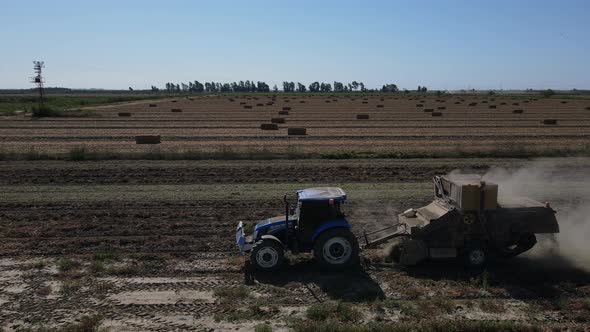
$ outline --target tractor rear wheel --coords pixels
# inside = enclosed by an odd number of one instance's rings
[[[336,228],[324,232],[316,239],[314,247],[314,256],[323,268],[334,269],[340,269],[350,267],[359,263],[359,246],[356,238],[348,229],[342,228]]]
[[[250,261],[254,266],[257,270],[264,271],[274,271],[278,269],[282,264],[284,257],[284,250],[282,246],[278,241],[270,239],[264,239],[255,243],[252,249],[250,257]]]

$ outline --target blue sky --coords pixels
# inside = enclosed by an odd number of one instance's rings
[[[3,45],[0,55],[0,88],[29,88],[33,60],[45,60],[47,85],[77,88],[147,88],[151,85],[163,86],[165,82],[263,80],[271,85],[287,80],[308,84],[314,81],[362,81],[369,88],[392,82],[411,90],[421,84],[433,89],[502,89],[551,88],[557,89],[590,88],[590,1],[502,0],[498,1],[456,0],[388,1],[278,1],[174,1],[126,1],[122,0],[70,1],[18,1],[0,0],[0,39]]]

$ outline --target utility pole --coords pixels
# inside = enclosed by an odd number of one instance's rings
[[[42,70],[44,67],[44,62],[42,61],[33,61],[34,67],[34,71],[36,75],[37,76],[33,77],[31,83],[33,83],[37,85],[39,92],[39,109],[43,108],[44,102],[44,86],[43,88],[44,79],[42,75]]]

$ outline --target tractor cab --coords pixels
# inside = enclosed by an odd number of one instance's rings
[[[255,257],[264,243],[268,247],[262,252],[281,252],[278,258],[282,259],[282,251],[287,250],[294,253],[305,252],[314,252],[319,261],[330,265],[345,266],[356,260],[358,253],[358,245],[355,238],[350,232],[351,227],[345,217],[344,208],[347,195],[341,188],[333,187],[301,189],[296,192],[296,202],[292,203],[284,196],[285,211],[284,215],[264,220],[255,225],[252,235],[246,237],[243,222],[239,223],[236,235],[236,241],[241,254],[251,253],[251,260],[256,267],[265,270],[277,268],[267,268],[260,266],[259,261],[264,261],[264,254],[260,257]],[[316,252],[323,249],[318,247],[319,241],[323,241],[332,234],[338,239],[328,244],[326,256]],[[266,258],[274,260],[273,255],[267,255]]]

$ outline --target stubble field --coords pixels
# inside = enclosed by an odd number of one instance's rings
[[[491,265],[484,271],[465,270],[458,261],[427,262],[416,267],[401,267],[390,263],[385,250],[364,250],[361,269],[331,274],[320,270],[309,256],[290,256],[285,270],[269,275],[254,273],[234,245],[234,228],[240,219],[248,224],[283,213],[282,194],[306,187],[331,185],[343,187],[349,194],[348,214],[355,233],[394,223],[396,214],[408,208],[421,206],[432,200],[431,176],[458,170],[482,174],[497,168],[513,171],[533,167],[554,180],[551,184],[537,183],[530,188],[534,199],[551,201],[560,218],[574,206],[584,205],[590,195],[588,179],[578,175],[590,174],[588,158],[554,158],[538,160],[499,158],[423,158],[415,159],[173,160],[118,160],[86,161],[50,160],[13,160],[0,162],[0,324],[5,331],[100,328],[116,331],[215,330],[295,330],[299,331],[338,330],[362,331],[449,330],[588,330],[590,309],[590,272],[561,254],[529,255]],[[470,109],[471,98],[457,105],[454,97],[438,103],[430,96],[418,100],[372,97],[363,105],[363,97],[350,98],[302,97],[277,98],[271,106],[272,97],[240,97],[212,97],[124,104],[94,108],[99,117],[29,119],[19,115],[1,119],[2,150],[65,153],[77,147],[120,153],[178,150],[247,152],[255,148],[279,152],[289,148],[305,153],[422,151],[435,152],[506,148],[521,143],[539,151],[551,146],[573,149],[587,146],[590,121],[584,100],[529,100],[497,97]],[[261,131],[258,127],[289,105],[291,110],[278,131]],[[157,146],[135,145],[135,134],[160,134],[163,142]],[[308,128],[305,137],[289,137],[285,131],[291,126]],[[447,107],[440,118],[415,106],[422,101],[427,108]],[[558,118],[558,126],[549,126],[539,123],[545,118]],[[369,120],[356,120],[356,114],[370,114]],[[523,114],[512,114],[513,107],[525,109]],[[118,117],[119,112],[130,112],[132,117]],[[254,107],[245,110],[241,102]],[[487,108],[492,101],[498,109]]]
[[[590,133],[590,102],[586,99],[562,99],[527,97],[463,95],[445,96],[273,96],[241,96],[180,97],[173,99],[126,103],[101,107],[92,107],[95,116],[80,118],[43,118],[32,121],[26,116],[9,116],[0,121],[1,153],[31,151],[54,154],[64,153],[83,146],[87,150],[108,153],[149,152],[204,152],[219,151],[244,152],[261,151],[278,153],[385,152],[427,153],[434,154],[489,153],[529,151],[535,152],[564,150],[573,151],[588,150]],[[135,135],[161,135],[162,143],[156,146],[135,144]],[[288,128],[307,128],[306,136],[287,135]],[[276,130],[261,130],[261,124],[270,124],[273,118],[279,118]],[[557,124],[544,124],[543,120],[557,120]],[[366,115],[369,119],[357,119],[357,115]]]

